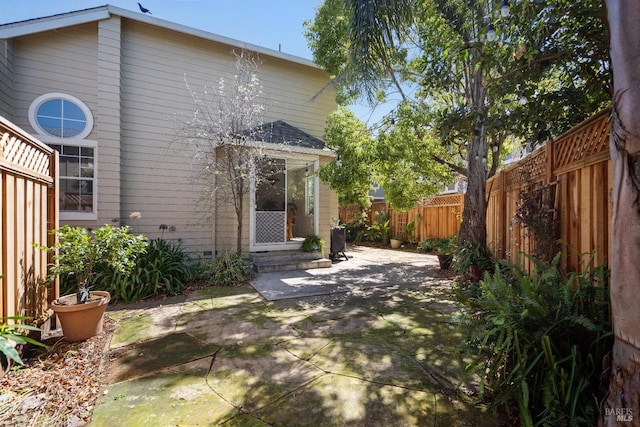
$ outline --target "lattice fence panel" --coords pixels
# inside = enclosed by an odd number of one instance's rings
[[[536,181],[543,177],[544,177],[546,168],[546,147],[541,149],[519,162],[517,167],[512,168],[505,172],[505,185],[506,189],[509,189],[520,186],[527,181]]]
[[[41,175],[50,175],[50,154],[39,149],[32,144],[17,137],[7,131],[2,133],[2,137],[0,141],[0,151],[4,159],[19,167],[24,168]]]
[[[422,203],[422,207],[439,206],[456,206],[461,204],[464,196],[461,194],[454,194],[450,195],[442,195],[426,199]]]
[[[582,161],[591,156],[605,152],[609,150],[610,118],[609,110],[605,110],[584,123],[580,128],[573,130],[564,137],[561,136],[554,144],[554,169],[559,169],[574,163]]]

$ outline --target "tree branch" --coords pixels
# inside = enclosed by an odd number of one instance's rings
[[[452,170],[452,171],[464,176],[467,176],[467,170],[464,168],[460,166],[450,162],[436,155],[431,154],[433,155],[429,156],[435,161],[448,167]]]

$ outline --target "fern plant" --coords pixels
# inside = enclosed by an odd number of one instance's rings
[[[564,274],[559,267],[559,254],[548,264],[534,259],[536,268],[530,276],[518,266],[501,262],[493,275],[486,274],[473,295],[467,294],[472,291],[465,287],[457,288],[458,299],[465,304],[464,321],[472,327],[470,337],[475,349],[473,368],[482,376],[481,396],[489,398],[493,406],[509,409],[516,403],[522,426],[544,425],[594,425],[597,409],[594,398],[598,391],[603,356],[611,345],[611,329],[608,316],[609,297],[607,283],[607,270],[602,266],[580,273]]]
[[[317,251],[324,252],[324,244],[325,244],[324,240],[315,234],[308,234],[305,238],[302,244],[301,249],[305,252],[312,252]]]

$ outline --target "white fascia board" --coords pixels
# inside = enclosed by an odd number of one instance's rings
[[[110,18],[110,13],[106,6],[98,8],[77,11],[66,14],[62,14],[12,23],[0,26],[0,39],[7,39],[68,27]]]

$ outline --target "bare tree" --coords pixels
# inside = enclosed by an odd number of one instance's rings
[[[202,219],[210,220],[215,217],[219,205],[233,205],[237,222],[237,234],[236,249],[239,254],[242,249],[243,219],[246,199],[251,189],[251,182],[259,183],[274,171],[262,166],[268,161],[260,133],[267,107],[263,100],[263,91],[258,77],[259,65],[257,58],[247,51],[237,54],[231,77],[220,79],[218,85],[212,93],[205,87],[203,92],[199,93],[192,89],[187,81],[187,85],[196,106],[193,116],[183,124],[183,135],[194,148],[194,178],[201,189],[198,201],[198,211]]]
[[[640,425],[640,309],[638,305],[640,290],[640,179],[640,42],[637,29],[640,18],[640,2],[633,0],[606,0],[610,33],[610,52],[614,90],[611,140],[610,149],[614,173],[613,194],[613,236],[611,260],[611,307],[613,328],[615,337],[612,357],[609,393],[603,412],[604,425]]]

